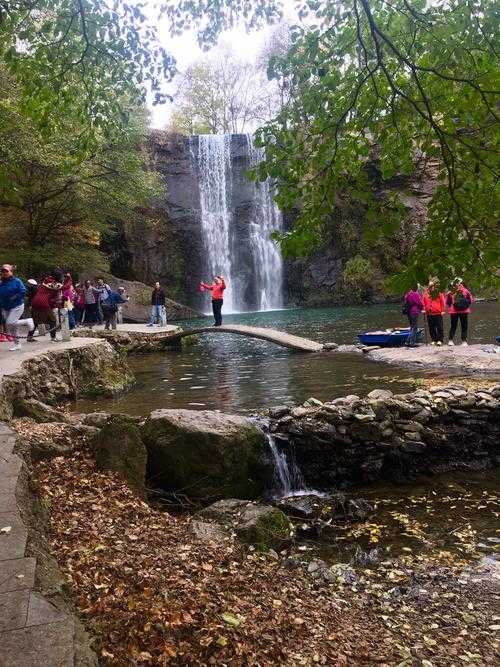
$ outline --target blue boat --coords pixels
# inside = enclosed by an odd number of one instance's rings
[[[496,339],[497,342],[500,343],[500,336],[497,336]]]
[[[358,335],[358,339],[362,344],[370,346],[397,347],[405,346],[410,335],[410,328],[399,328],[397,329],[389,329],[381,331],[367,332]],[[419,328],[417,332],[417,342],[421,342],[423,335],[423,329]]]

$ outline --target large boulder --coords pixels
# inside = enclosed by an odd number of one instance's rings
[[[143,427],[143,437],[148,453],[148,476],[153,484],[167,490],[181,492],[191,497],[206,501],[221,498],[237,497],[250,499],[258,497],[270,485],[273,475],[273,469],[268,456],[268,447],[266,435],[249,420],[243,417],[208,411],[179,410],[159,410],[152,412]]]
[[[28,417],[37,422],[55,422],[70,423],[70,419],[69,416],[61,411],[38,400],[33,398],[17,398],[14,402],[14,414],[18,417]]]
[[[244,542],[255,545],[262,550],[266,550],[272,547],[281,548],[293,536],[293,527],[286,515],[277,507],[237,499],[219,500],[200,512],[201,516],[215,521],[226,528],[235,531],[239,538]]]
[[[145,483],[147,459],[147,453],[136,420],[125,415],[117,414],[109,417],[91,443],[91,447],[97,464],[101,469],[118,472],[131,487],[143,494],[145,490]]]

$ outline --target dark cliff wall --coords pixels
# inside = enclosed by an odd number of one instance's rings
[[[322,305],[384,300],[387,296],[384,287],[385,278],[402,267],[416,235],[425,223],[427,206],[436,184],[435,170],[432,165],[421,165],[412,176],[382,181],[374,160],[369,167],[375,195],[379,197],[395,192],[408,213],[390,238],[368,241],[363,231],[367,221],[363,204],[340,200],[325,228],[323,246],[312,256],[305,259],[286,260],[284,282],[285,305]],[[165,187],[165,195],[152,203],[149,223],[118,229],[121,239],[116,257],[119,266],[112,271],[126,278],[134,278],[150,284],[158,279],[167,287],[170,297],[199,309],[207,307],[207,297],[198,292],[199,279],[209,278],[201,228],[199,183],[195,169],[197,141],[159,131],[151,131],[147,147],[151,167],[161,174]],[[246,135],[231,135],[231,195],[230,208],[233,216],[230,244],[237,270],[232,278],[250,310],[255,300],[255,260],[248,251],[253,221],[252,204],[255,194],[254,186],[245,175],[250,165]],[[285,217],[285,226],[290,225],[293,218],[293,214]]]

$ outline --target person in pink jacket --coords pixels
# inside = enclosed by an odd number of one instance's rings
[[[468,345],[467,341],[468,331],[468,316],[471,311],[471,306],[473,299],[471,292],[464,286],[461,278],[455,278],[452,284],[452,289],[447,293],[446,302],[450,316],[450,328],[448,345],[454,346],[454,338],[459,320],[461,327],[461,337],[462,345]]]

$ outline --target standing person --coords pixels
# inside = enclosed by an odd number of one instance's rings
[[[161,287],[159,282],[156,282],[151,297],[151,314],[148,326],[153,327],[156,321],[160,325],[166,326],[166,315],[165,306],[166,296],[164,291]]]
[[[18,328],[22,326],[27,326],[31,334],[34,330],[34,324],[32,318],[21,319],[25,308],[25,296],[27,291],[23,282],[18,278],[14,276],[14,267],[9,264],[4,264],[0,269],[0,308],[2,312],[2,318],[5,325],[6,334],[11,336],[14,344],[9,351],[17,351],[21,349],[18,332]]]
[[[214,318],[214,326],[222,326],[222,317],[223,295],[226,285],[223,276],[215,276],[211,285],[201,282],[199,286],[203,289],[206,289],[212,292],[212,306]]]
[[[454,338],[459,320],[461,327],[461,340],[463,346],[467,346],[468,328],[468,316],[471,311],[471,306],[473,299],[471,292],[464,286],[461,278],[454,278],[451,290],[447,293],[446,302],[450,316],[450,328],[448,345],[454,346]]]
[[[100,293],[98,289],[92,286],[90,280],[86,280],[83,287],[84,303],[85,304],[83,317],[83,321],[91,327],[98,321],[99,315],[98,307],[99,303],[99,297]]]
[[[74,309],[75,315],[75,322],[76,326],[82,324],[84,314],[85,306],[85,295],[84,290],[82,285],[78,283],[75,287]]]
[[[56,283],[55,279],[51,276],[47,276],[43,281],[32,300],[31,310],[35,328],[41,324],[48,325],[51,341],[56,343],[57,339],[56,333],[58,324],[55,310],[59,299],[60,287],[60,283]],[[27,339],[31,341],[34,333],[30,332]]]
[[[415,347],[416,345],[418,333],[418,318],[423,309],[423,304],[421,296],[418,289],[412,289],[406,293],[404,298],[403,313],[407,315],[410,327],[410,334],[406,346],[411,347]]]
[[[105,329],[107,330],[111,329],[116,330],[117,326],[117,316],[119,304],[127,303],[128,299],[125,295],[125,291],[124,287],[119,287],[117,291],[110,291],[107,298],[102,303],[102,308],[105,324]]]
[[[77,324],[75,307],[76,291],[73,286],[73,282],[71,274],[67,273],[64,278],[64,281],[62,285],[63,306],[68,310],[68,325],[70,330],[73,330]]]
[[[427,319],[431,341],[431,345],[442,346],[444,340],[443,327],[443,316],[445,312],[445,297],[444,293],[439,291],[439,282],[437,278],[430,278],[428,286],[424,292],[422,297],[424,310]]]
[[[104,282],[104,281],[100,276],[97,280],[96,288],[98,292],[98,303],[97,314],[98,320],[101,324],[103,322],[104,318],[102,307],[102,303],[107,299],[109,295],[112,291],[110,286]]]

